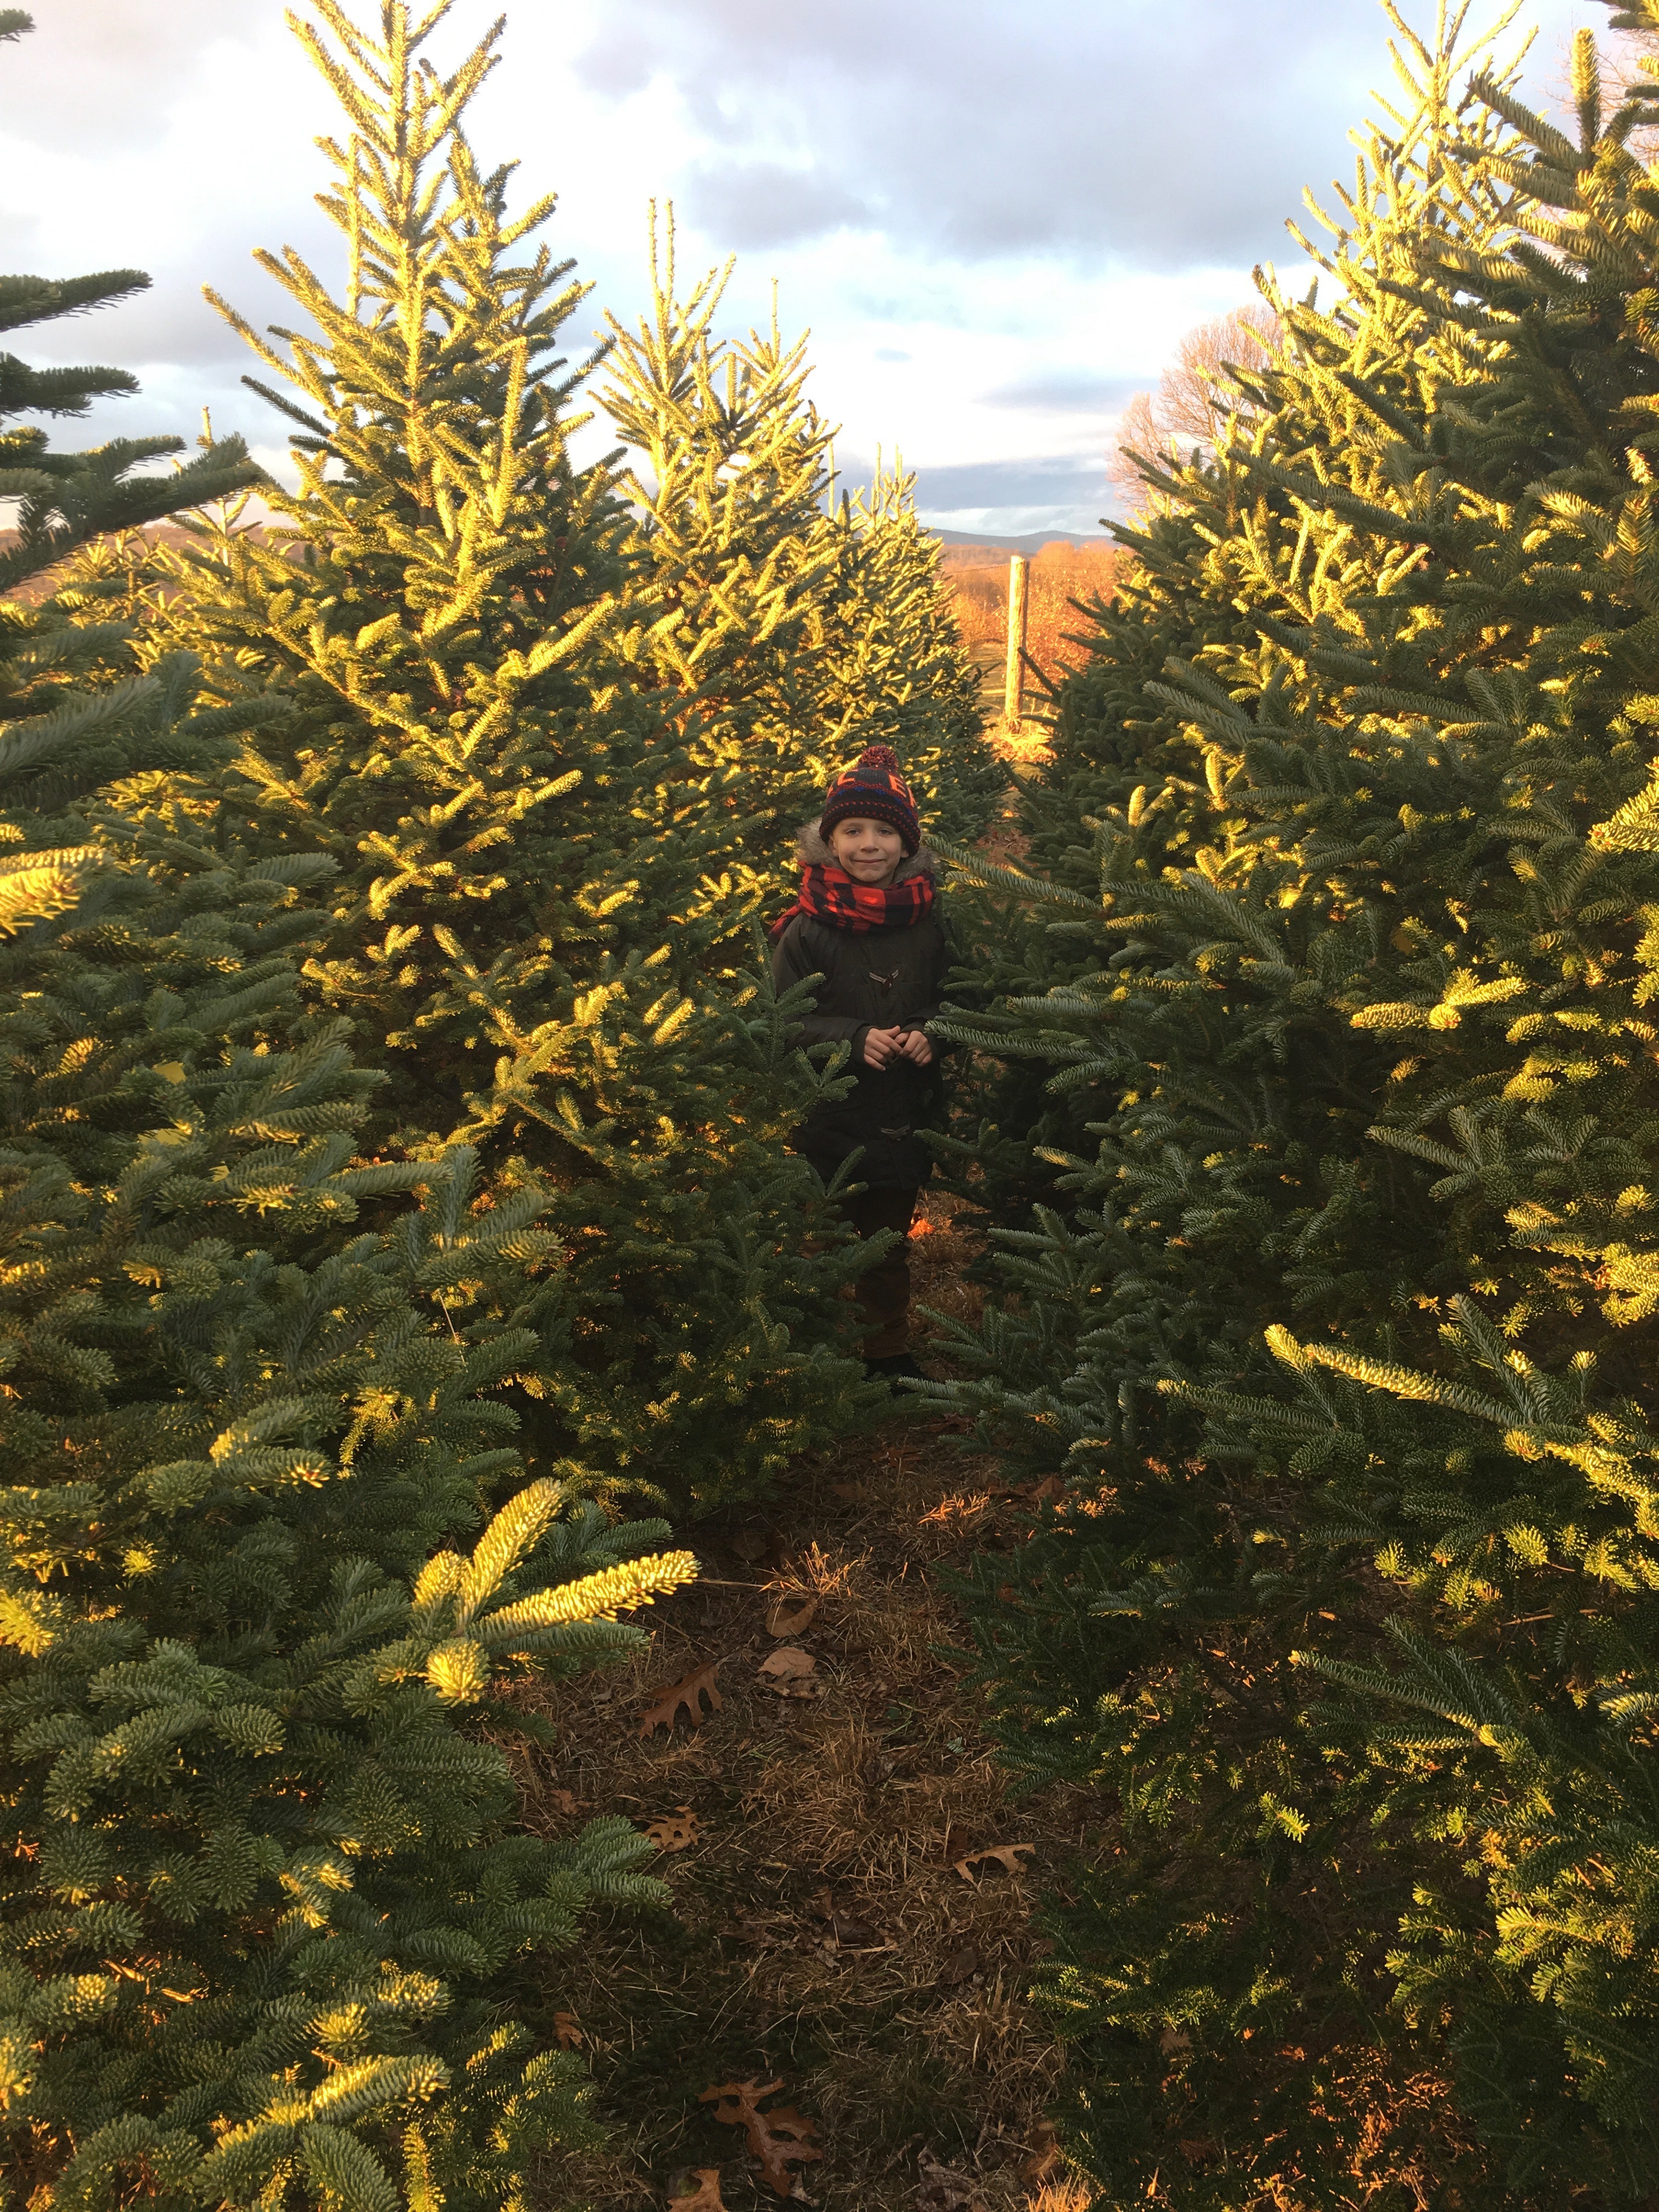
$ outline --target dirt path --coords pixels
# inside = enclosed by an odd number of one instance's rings
[[[1040,2116],[1059,2064],[1051,2038],[1022,1994],[1042,1937],[1031,1917],[1036,1891],[1082,1842],[1083,1799],[1056,1789],[1010,1807],[963,1678],[969,1662],[941,1571],[1010,1540],[1023,1515],[1021,1501],[996,1494],[990,1462],[966,1453],[949,1426],[905,1410],[870,1436],[805,1459],[779,1498],[700,1526],[694,1537],[706,1577],[653,1617],[651,1650],[632,1668],[556,1693],[560,1755],[531,1754],[524,1773],[528,1817],[546,1832],[569,1832],[597,1812],[665,1825],[657,1869],[674,1892],[674,1912],[589,1923],[579,1951],[557,1963],[549,2002],[573,2017],[594,2072],[611,2144],[602,2156],[563,2156],[549,2178],[548,2202],[606,2211],[657,2203],[686,2171],[719,2169],[719,2197],[698,2199],[701,2212],[782,2203],[750,2155],[745,2124],[722,2124],[710,2088],[779,2082],[761,2111],[798,2114],[811,2133],[757,2126],[756,2145],[803,2143],[821,2159],[773,2158],[775,2172],[830,2212],[1002,2212],[1041,2203],[1050,2212],[1081,2212],[1087,2195],[1064,2190]],[[970,1243],[944,1198],[932,1201],[915,1245],[920,1300],[941,1310],[968,1310]],[[712,1665],[718,1711],[691,1688],[672,1728],[641,1729],[662,1692]],[[1017,1871],[972,1855],[1010,1844]]]

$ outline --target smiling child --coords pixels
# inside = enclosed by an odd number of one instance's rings
[[[861,1237],[890,1228],[904,1240],[933,1162],[919,1132],[941,1123],[944,1089],[939,1055],[924,1027],[937,1014],[951,953],[935,902],[935,864],[921,844],[915,801],[890,747],[870,746],[830,787],[817,822],[803,826],[797,843],[803,876],[797,901],[773,926],[773,973],[781,990],[817,974],[817,1009],[800,1023],[799,1040],[807,1045],[848,1041],[856,1083],[846,1098],[815,1108],[793,1140],[827,1182],[854,1151],[854,1181],[864,1188],[840,1201],[843,1215]],[[909,1352],[909,1271],[907,1244],[902,1241],[859,1280],[858,1295],[866,1326],[862,1347],[868,1373],[895,1379],[922,1373]]]

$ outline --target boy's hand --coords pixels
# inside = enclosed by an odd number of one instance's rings
[[[898,1053],[918,1066],[925,1067],[933,1063],[934,1053],[931,1042],[923,1031],[912,1030],[902,1034],[897,1046]]]
[[[881,1070],[903,1051],[903,1033],[896,1026],[885,1030],[872,1027],[866,1031],[862,1054],[866,1063],[872,1069]]]

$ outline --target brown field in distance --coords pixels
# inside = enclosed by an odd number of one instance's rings
[[[1028,672],[1022,727],[1010,732],[1002,719],[1010,552],[996,545],[944,546],[940,566],[952,590],[963,641],[982,675],[983,701],[991,739],[1014,761],[1042,757],[1048,698],[1040,682]],[[1077,547],[1057,538],[1028,558],[1028,656],[1053,684],[1083,659],[1089,619],[1078,609],[1111,598],[1127,553],[1112,544]],[[133,605],[109,611],[136,617],[144,555],[149,544],[182,545],[193,542],[193,534],[174,524],[111,534],[69,558],[62,567],[25,580],[5,596],[23,605],[37,605],[77,570],[107,576],[131,570]],[[0,531],[0,549],[15,539],[15,531]],[[250,533],[264,534],[256,522]]]
[[[1015,758],[1041,757],[1047,698],[1041,684],[1027,672],[1024,724],[1018,732],[1006,730],[1002,717],[1010,555],[999,547],[950,545],[942,549],[942,568],[953,590],[963,641],[983,676],[985,706],[992,739]],[[1027,653],[1053,684],[1083,659],[1089,621],[1078,609],[1098,599],[1110,600],[1125,553],[1115,545],[1078,547],[1055,539],[1029,559]]]

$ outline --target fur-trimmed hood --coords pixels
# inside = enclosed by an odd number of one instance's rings
[[[835,865],[833,854],[820,833],[817,818],[801,823],[796,836],[796,859],[800,866]],[[919,873],[925,873],[937,879],[939,872],[937,858],[924,842],[915,855],[902,860],[893,880],[898,883]]]

